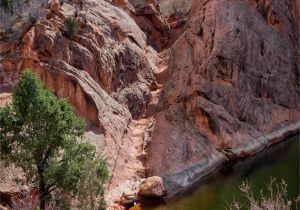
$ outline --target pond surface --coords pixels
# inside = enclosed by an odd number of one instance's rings
[[[300,184],[299,180],[300,174],[299,152],[300,144],[300,135],[298,134],[289,138],[283,142],[273,146],[261,152],[256,155],[240,161],[234,164],[223,166],[218,170],[201,181],[186,191],[160,204],[151,204],[151,206],[143,207],[142,210],[220,210],[225,209],[229,206],[227,204],[232,202],[234,198],[243,201],[243,197],[238,189],[241,183],[247,180],[252,186],[253,191],[255,195],[258,195],[260,190],[265,184],[265,183],[270,181],[270,177],[276,177],[279,182],[283,178],[288,185],[288,190],[289,198],[295,198],[299,195]]]

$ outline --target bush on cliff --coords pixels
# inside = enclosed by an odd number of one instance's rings
[[[87,194],[81,190],[87,188],[86,185],[92,186],[90,193],[94,196],[101,200],[103,193],[103,185],[108,176],[107,163],[96,155],[95,147],[89,144],[77,140],[81,138],[84,132],[84,124],[82,120],[78,118],[66,100],[57,100],[53,93],[43,88],[40,80],[30,71],[26,71],[21,74],[19,83],[14,87],[12,104],[0,109],[0,158],[8,165],[13,164],[23,170],[25,177],[23,181],[30,184],[38,189],[39,193],[39,205],[40,209],[45,209],[48,203],[53,202],[53,195],[56,193],[66,193],[79,200]]]
[[[69,17],[65,19],[64,23],[65,29],[65,33],[67,37],[71,38],[75,33],[77,28],[76,21],[74,17]]]

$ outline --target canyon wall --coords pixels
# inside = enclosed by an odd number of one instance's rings
[[[164,51],[159,54],[162,60],[158,67],[161,71],[156,73],[156,81],[163,86],[152,92],[150,105],[155,105],[154,112],[154,123],[152,128],[149,146],[146,150],[147,156],[145,163],[147,175],[158,175],[164,177],[170,192],[179,188],[184,187],[200,177],[206,174],[225,161],[250,155],[259,151],[273,143],[283,138],[292,131],[299,130],[299,34],[297,28],[299,21],[299,4],[295,1],[194,1],[187,14],[181,16],[187,9],[182,7],[183,11],[175,10],[167,1],[162,1],[168,14],[165,18],[170,27],[168,36],[171,41]]]
[[[270,144],[260,139],[275,131],[286,128],[290,125],[299,121],[300,96],[299,35],[297,31],[297,23],[300,19],[293,13],[298,7],[295,1],[242,1],[213,0],[209,1],[194,1],[184,32],[171,47],[171,54],[166,79],[158,105],[157,126],[154,130],[150,146],[147,166],[150,174],[163,176],[171,188],[176,188],[188,185],[191,181],[206,173],[227,159],[247,156],[256,152]],[[160,158],[157,154],[163,154],[163,161],[158,164]]]
[[[62,4],[56,0],[51,0],[43,11],[44,16],[32,26],[23,21],[16,22],[9,34],[1,31],[0,48],[0,94],[7,94],[18,80],[18,76],[23,69],[30,68],[39,75],[45,87],[52,89],[58,97],[68,98],[78,114],[86,119],[87,125],[86,138],[107,155],[111,176],[107,189],[108,204],[113,206],[113,201],[124,192],[136,191],[137,184],[141,178],[156,175],[163,177],[169,193],[186,186],[214,169],[223,162],[253,154],[281,139],[292,132],[299,131],[300,109],[300,60],[299,55],[300,3],[296,0],[191,0],[183,7],[182,0],[175,0],[179,3],[174,7],[171,0],[158,1],[154,0],[78,0],[66,1]],[[64,23],[66,17],[74,17],[77,27],[74,36],[67,36]],[[13,33],[16,27],[19,33]]]

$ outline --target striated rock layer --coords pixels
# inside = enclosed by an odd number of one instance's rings
[[[156,51],[147,44],[147,37],[130,16],[123,10],[104,1],[89,0],[82,3],[74,2],[66,2],[62,5],[57,1],[50,1],[48,7],[44,12],[46,17],[41,19],[32,27],[28,27],[25,23],[20,27],[21,31],[16,38],[12,37],[2,39],[0,45],[1,60],[0,71],[0,84],[1,92],[9,92],[12,86],[18,79],[19,74],[23,69],[30,68],[38,74],[46,87],[52,89],[57,96],[67,98],[75,108],[78,114],[87,120],[87,131],[86,138],[99,147],[99,151],[107,156],[112,176],[108,187],[113,188],[126,181],[134,181],[144,173],[143,168],[134,156],[133,160],[135,167],[128,164],[124,167],[118,167],[118,161],[125,161],[121,149],[123,144],[131,146],[129,135],[133,131],[128,131],[131,121],[140,117],[145,112],[150,94],[150,87],[155,84],[154,71],[157,55]],[[64,22],[67,17],[74,17],[77,27],[74,36],[70,37],[66,36]],[[128,170],[128,176],[120,170]],[[136,154],[129,154],[128,158]],[[135,172],[140,170],[140,174]]]
[[[168,187],[172,189],[184,186],[213,169],[225,160],[240,157],[245,157],[259,151],[270,144],[275,136],[280,136],[289,131],[299,129],[300,103],[300,95],[299,34],[297,30],[297,21],[299,24],[299,5],[294,1],[253,1],[242,1],[212,0],[210,1],[194,1],[188,20],[185,31],[171,47],[171,55],[167,71],[167,76],[158,105],[157,125],[154,129],[149,151],[147,166],[151,175],[161,175],[169,182]],[[158,166],[159,158],[156,154],[163,154],[162,162]],[[268,136],[270,132],[281,131]]]
[[[26,68],[31,68],[39,75],[45,86],[53,90],[58,97],[68,98],[78,114],[86,119],[87,125],[86,139],[93,143],[107,156],[112,176],[108,184],[106,197],[109,205],[113,206],[113,201],[124,192],[128,193],[138,190],[138,183],[145,177],[155,175],[162,177],[169,193],[186,186],[208,173],[225,161],[253,154],[282,139],[289,134],[300,130],[300,5],[297,0],[244,0],[240,1],[224,0],[190,0],[185,8],[173,7],[170,0],[115,0],[109,1],[99,0],[67,1],[61,5],[57,0],[51,0],[44,12],[45,16],[32,26],[23,22],[16,25],[19,31],[16,35],[0,39],[0,106],[8,99],[12,85],[16,82],[21,71]],[[67,17],[74,17],[77,27],[74,36],[66,36],[64,22]],[[164,13],[159,12],[162,6]]]

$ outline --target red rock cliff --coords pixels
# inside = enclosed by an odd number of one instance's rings
[[[0,39],[0,93],[9,92],[11,85],[17,81],[19,73],[26,68],[32,68],[41,78],[45,86],[53,90],[58,97],[67,97],[80,116],[86,118],[88,125],[87,138],[107,154],[112,176],[108,186],[107,199],[110,205],[114,199],[124,191],[135,191],[139,178],[151,175],[163,176],[169,191],[186,186],[228,159],[247,156],[260,150],[283,137],[291,131],[299,130],[300,110],[300,50],[299,46],[300,22],[300,3],[296,0],[245,0],[241,1],[223,0],[190,0],[185,8],[172,6],[168,0],[158,2],[154,0],[68,1],[61,5],[58,1],[52,0],[44,11],[45,16],[32,26],[24,24],[18,25],[19,33]],[[70,38],[65,35],[64,20],[73,15],[78,27],[74,36]]]
[[[183,33],[171,47],[171,55],[162,94],[158,103],[159,111],[156,115],[157,125],[154,129],[149,151],[149,157],[147,163],[149,173],[165,177],[169,185],[179,187],[184,186],[213,168],[226,158],[243,157],[258,151],[268,145],[270,140],[280,133],[274,133],[270,136],[267,135],[281,129],[282,135],[288,126],[296,124],[299,120],[300,97],[299,44],[299,35],[297,28],[299,7],[295,1],[242,1],[212,0],[210,1],[195,1],[191,11]],[[161,164],[157,164],[161,158],[159,154],[163,156]]]

